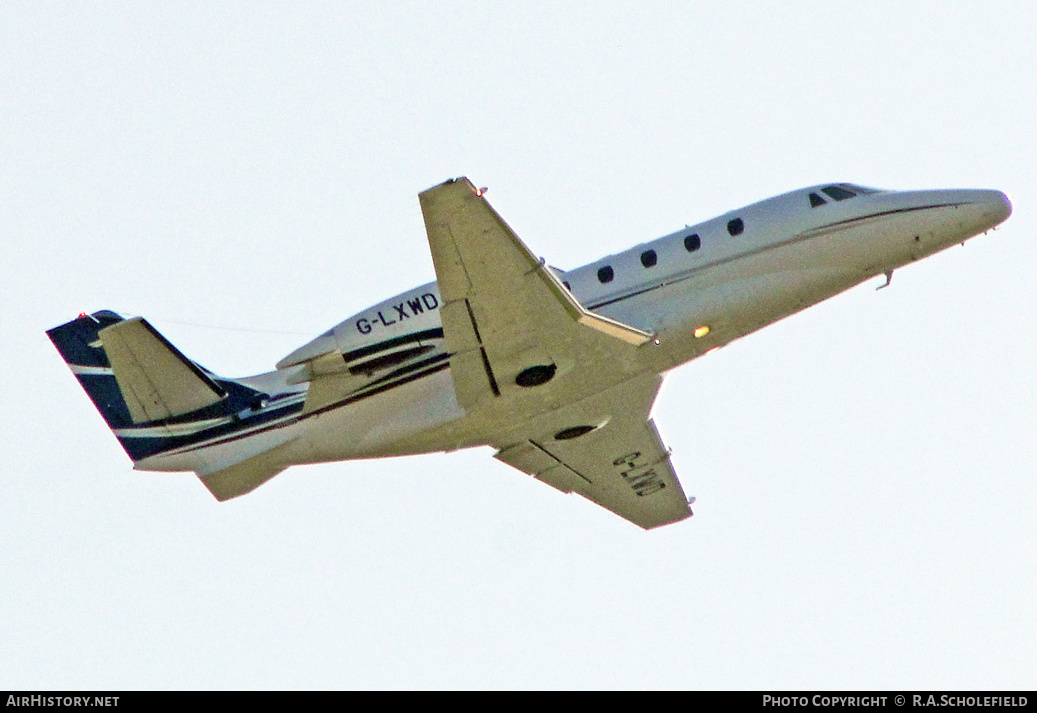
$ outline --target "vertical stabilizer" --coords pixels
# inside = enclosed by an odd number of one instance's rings
[[[127,319],[106,309],[48,330],[47,334],[131,459],[136,461],[182,443],[185,435],[199,430],[193,424],[221,417],[230,405],[223,403],[227,396],[226,388],[177,350],[142,318]],[[237,391],[253,392],[234,385]]]

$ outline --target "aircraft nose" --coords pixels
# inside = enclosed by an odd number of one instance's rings
[[[966,202],[972,205],[977,227],[981,232],[994,227],[1005,221],[1012,214],[1012,202],[1004,192],[996,190],[974,190],[967,193]]]
[[[1012,214],[1012,204],[1010,199],[1004,192],[998,191],[991,191],[990,202],[992,206],[993,216],[996,220],[998,224],[1006,220]]]

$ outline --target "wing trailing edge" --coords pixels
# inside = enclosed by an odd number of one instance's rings
[[[650,529],[682,520],[692,516],[688,501],[671,463],[670,454],[648,414],[662,380],[658,375],[644,375],[587,398],[533,418],[497,438],[494,445],[500,449],[495,458],[565,493],[576,493],[644,529]]]

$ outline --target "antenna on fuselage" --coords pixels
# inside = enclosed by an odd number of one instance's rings
[[[882,285],[876,288],[876,291],[880,290],[889,286],[891,282],[891,280],[894,270],[889,270],[884,273],[886,278],[886,282]]]

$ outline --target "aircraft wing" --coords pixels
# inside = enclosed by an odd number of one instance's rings
[[[493,413],[492,423],[509,423],[492,434],[489,441],[500,450],[495,457],[565,492],[576,492],[646,529],[685,518],[692,514],[649,413],[662,378],[646,369],[639,350],[652,348],[650,333],[590,312],[582,306],[542,260],[536,258],[466,178],[460,178],[422,192],[420,199],[438,282],[442,305],[440,311],[458,403],[473,417]]]
[[[465,177],[442,184],[419,194],[443,306],[440,312],[459,404],[471,412],[502,396],[533,402],[552,395],[569,399],[640,371],[635,349],[649,340],[652,334],[586,310],[542,261],[536,258]],[[534,382],[545,377],[554,383],[534,389],[523,389],[521,375]]]
[[[571,405],[533,419],[500,440],[498,447],[508,443],[494,457],[566,493],[575,492],[647,530],[692,516],[687,499],[672,467],[670,456],[648,414],[661,382],[661,376],[646,374]]]

